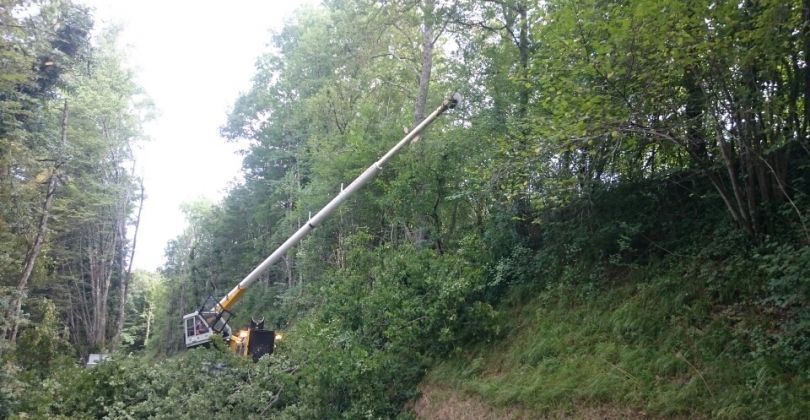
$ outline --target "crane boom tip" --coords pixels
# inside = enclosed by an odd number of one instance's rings
[[[447,98],[446,101],[448,109],[453,109],[460,104],[462,100],[462,96],[457,92],[455,92]]]

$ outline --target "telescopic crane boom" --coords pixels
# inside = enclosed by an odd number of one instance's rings
[[[447,110],[455,108],[462,98],[455,92],[413,129],[381,158],[375,162],[311,218],[220,300],[215,302],[211,297],[196,311],[184,316],[186,348],[209,343],[214,333],[222,333],[229,342],[231,349],[241,355],[252,355],[255,361],[262,355],[272,353],[275,336],[274,331],[264,331],[263,321],[253,321],[248,329],[232,334],[227,322],[231,314],[230,310],[262,273],[279,260],[308,234],[328,218],[338,206],[375,176],[389,160],[397,154],[409,143],[419,136],[421,132]]]

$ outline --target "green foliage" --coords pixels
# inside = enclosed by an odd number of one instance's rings
[[[135,142],[142,138],[141,124],[149,115],[149,105],[124,62],[123,54],[116,47],[116,30],[100,30],[97,39],[90,40],[93,21],[87,8],[69,1],[10,1],[2,5],[0,52],[4,73],[0,86],[0,248],[0,285],[4,290],[0,342],[26,338],[26,327],[37,332],[44,317],[26,325],[26,313],[36,312],[38,299],[45,298],[54,303],[58,316],[71,330],[68,338],[81,354],[117,345],[108,341],[119,332],[112,326],[122,314],[115,310],[123,288],[129,245],[127,231],[137,198],[132,151]],[[48,345],[29,334],[30,346]],[[14,287],[13,299],[6,304],[6,287]],[[40,348],[43,359],[52,353]]]
[[[168,245],[160,279],[138,272],[131,285],[122,348],[115,360],[87,372],[66,365],[64,336],[48,306],[40,311],[30,298],[25,313],[4,319],[1,327],[29,318],[17,347],[0,339],[4,367],[0,415],[61,416],[84,418],[275,415],[284,418],[392,418],[400,415],[427,371],[439,363],[430,380],[449,383],[499,404],[519,404],[547,412],[580,404],[617,404],[661,416],[798,417],[808,410],[810,254],[806,224],[807,191],[807,27],[799,1],[720,2],[564,0],[538,3],[523,0],[402,3],[350,0],[299,11],[272,39],[272,50],[258,59],[252,87],[237,99],[221,133],[246,144],[242,179],[221,203],[197,202],[185,206],[188,229]],[[11,292],[36,226],[42,181],[55,172],[37,159],[57,154],[60,109],[49,94],[67,96],[72,110],[63,170],[69,180],[58,195],[45,264],[38,264],[33,284],[60,286],[53,300],[71,326],[71,340],[81,353],[105,347],[108,329],[89,322],[109,313],[124,278],[126,217],[132,209],[135,181],[126,167],[149,105],[133,102],[139,92],[114,45],[114,30],[103,35],[94,49],[80,49],[89,20],[83,9],[52,6],[35,19],[58,24],[54,36],[26,32],[10,9],[0,10],[4,72],[0,77],[0,287],[4,314],[22,291]],[[428,105],[453,88],[466,96],[465,105],[442,118],[276,266],[267,271],[235,309],[235,327],[258,315],[285,335],[274,355],[253,365],[224,353],[222,342],[166,359],[184,348],[177,321],[209,295],[220,298],[264,258],[411,127],[425,62],[422,39],[434,42]],[[53,48],[61,66],[51,74],[31,66],[31,57]],[[112,269],[110,289],[100,290],[85,266]],[[75,306],[92,309],[92,316],[63,310]],[[93,55],[80,70],[71,70],[85,55]],[[43,393],[27,392],[41,382]]]
[[[800,198],[799,188],[783,189],[802,176],[793,174],[802,129],[798,7],[771,2],[754,5],[723,2],[713,6],[641,0],[623,3],[577,0],[542,3],[518,1],[457,3],[446,25],[437,39],[452,39],[457,51],[434,50],[433,100],[446,85],[460,88],[467,100],[456,121],[440,121],[263,278],[237,308],[236,324],[258,313],[285,331],[284,354],[294,360],[296,385],[277,407],[281,414],[300,417],[392,417],[398,414],[427,368],[446,355],[463,353],[465,346],[532,329],[531,321],[555,333],[525,352],[504,376],[523,387],[502,401],[533,401],[543,408],[573,393],[579,399],[625,403],[661,414],[733,416],[769,398],[791,401],[785,413],[800,409],[795,394],[778,388],[795,377],[785,369],[804,365],[803,252],[787,233],[767,246],[763,238],[796,228],[779,213],[787,196]],[[413,23],[423,21],[424,8],[350,1],[301,12],[272,40],[276,50],[259,58],[252,88],[237,100],[222,133],[251,143],[243,164],[245,179],[222,203],[206,208],[168,249],[168,295],[161,318],[165,354],[179,349],[172,323],[210,293],[219,297],[399,137],[401,127],[408,127],[420,63]],[[754,399],[740,401],[753,370],[772,387]],[[467,376],[485,375],[488,360],[480,353],[466,366],[452,365]],[[537,313],[501,317],[511,306],[539,308]],[[735,372],[733,357],[743,357],[749,365]],[[521,363],[543,367],[527,375]],[[775,302],[789,300],[789,314]],[[534,401],[531,392],[549,391]]]
[[[43,186],[52,172],[57,155],[64,152],[59,147],[58,121],[52,120],[54,104],[62,102],[54,99],[82,61],[89,47],[89,32],[92,22],[85,8],[68,1],[44,1],[34,6],[27,1],[4,1],[0,15],[0,60],[3,70],[0,80],[0,204],[0,286],[16,286],[25,259],[35,236],[44,195]],[[29,7],[33,13],[22,12]]]
[[[756,348],[758,354],[785,369],[792,369],[798,372],[810,372],[810,296],[810,247],[805,246],[798,248],[785,244],[770,243],[761,254],[755,255],[754,261],[758,264],[766,279],[765,286],[766,294],[758,303],[765,313],[764,324],[755,328]]]
[[[320,296],[329,296],[314,312],[285,334],[284,351],[300,363],[298,388],[292,404],[286,408],[296,416],[327,418],[341,417],[352,418],[372,416],[395,417],[405,403],[415,397],[415,387],[431,360],[457,349],[462,343],[494,337],[495,312],[490,305],[476,298],[486,286],[480,271],[463,255],[446,255],[439,257],[429,250],[418,250],[411,247],[367,249],[361,245],[371,239],[365,232],[349,238],[349,242],[354,245],[347,260],[346,268],[331,273],[327,282],[320,287]]]
[[[590,219],[571,218],[584,210],[577,202],[560,212],[538,220],[544,228],[537,250],[518,246],[494,265],[494,279],[512,282],[499,310],[506,313],[499,328],[508,333],[504,341],[471,346],[432,369],[427,382],[454,387],[496,405],[516,405],[547,413],[566,412],[578,407],[622,406],[651,415],[736,418],[741,416],[795,418],[808,409],[804,396],[808,391],[808,312],[805,281],[807,277],[806,246],[794,244],[791,234],[757,245],[725,222],[718,207],[707,207],[708,198],[690,193],[684,197],[681,187],[663,188],[661,183],[639,183],[595,194],[586,208]],[[796,229],[796,219],[786,219],[778,229]],[[677,208],[661,205],[677,201]]]
[[[62,368],[44,383],[45,387],[35,392],[28,391],[18,396],[22,402],[15,412],[19,417],[32,416],[55,416],[59,418],[118,418],[125,417],[146,418],[175,418],[182,412],[181,418],[194,418],[202,416],[232,415],[250,417],[269,409],[268,404],[283,390],[283,383],[278,379],[286,377],[283,360],[277,359],[271,364],[267,358],[255,364],[235,357],[222,349],[198,349],[187,353],[180,357],[154,364],[145,363],[139,358],[124,357],[103,363],[91,369],[81,369],[67,366]]]
[[[761,254],[754,255],[755,261],[760,264],[758,268],[764,272],[768,279],[766,285],[769,295],[765,302],[782,308],[803,307],[810,299],[810,247],[806,246],[796,248],[788,244],[768,243]]]
[[[495,313],[491,306],[473,298],[483,287],[481,275],[463,255],[435,258],[431,251],[406,248],[381,251],[359,251],[351,254],[352,268],[335,272],[333,280],[322,286],[331,299],[285,334],[274,356],[264,358],[257,364],[233,356],[219,345],[212,349],[197,349],[153,365],[140,358],[122,357],[81,372],[62,367],[52,379],[58,386],[39,399],[23,398],[14,412],[22,413],[59,414],[74,418],[157,417],[171,416],[234,415],[248,416],[271,409],[279,415],[294,417],[395,417],[405,403],[416,396],[416,387],[430,361],[471,340],[494,336]]]
[[[25,329],[17,343],[15,361],[28,369],[28,373],[44,378],[59,367],[69,364],[72,358],[72,349],[68,341],[67,332],[58,320],[55,306],[51,301],[45,300],[40,303],[38,313],[31,328]]]
[[[775,347],[757,351],[759,343],[747,341],[737,318],[728,312],[717,312],[702,289],[705,278],[684,276],[681,267],[664,265],[652,267],[634,274],[629,280],[636,284],[601,291],[596,295],[572,301],[569,296],[585,286],[543,292],[532,301],[514,308],[506,319],[520,321],[504,326],[512,331],[502,343],[472,347],[463,354],[440,364],[428,377],[427,381],[471,392],[496,405],[519,405],[546,413],[580,407],[620,406],[660,416],[716,417],[733,418],[741,416],[794,418],[809,409],[804,396],[810,388],[806,366],[789,365],[782,367],[773,364],[774,359],[791,360],[772,353]],[[752,334],[764,338],[761,332]]]
[[[129,288],[130,294],[127,303],[127,321],[121,335],[122,345],[120,350],[124,352],[141,351],[146,349],[150,340],[155,340],[156,318],[158,308],[165,303],[166,283],[158,274],[138,270],[133,273]]]
[[[4,397],[0,398],[0,415],[7,418],[13,414],[28,413],[40,417],[47,414],[50,405],[54,403],[56,396],[65,386],[64,375],[74,369],[75,352],[68,340],[67,330],[57,317],[57,309],[53,302],[46,300],[38,300],[35,305],[31,305],[30,326],[25,328],[15,344],[4,352],[0,352],[0,361],[4,366],[3,380],[0,389]]]

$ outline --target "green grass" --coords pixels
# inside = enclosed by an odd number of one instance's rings
[[[699,279],[684,276],[682,269],[650,267],[632,272],[609,290],[594,291],[593,287],[562,286],[541,292],[531,300],[502,310],[504,327],[510,331],[502,341],[468,349],[437,366],[428,375],[427,382],[451,387],[475,395],[495,406],[517,405],[548,413],[584,406],[612,406],[631,409],[657,416],[738,418],[800,418],[810,411],[810,381],[806,372],[787,372],[762,357],[758,357],[735,331],[732,321],[711,302]]]

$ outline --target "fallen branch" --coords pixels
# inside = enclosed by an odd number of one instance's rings
[[[278,392],[275,395],[269,402],[267,406],[263,409],[259,415],[259,416],[263,416],[279,399],[284,387],[283,383],[279,388]]]

